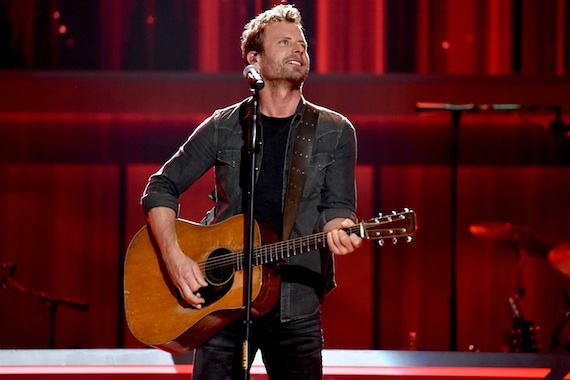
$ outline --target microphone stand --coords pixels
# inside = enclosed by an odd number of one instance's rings
[[[457,269],[456,265],[457,257],[457,248],[456,244],[457,238],[457,233],[456,229],[457,223],[457,196],[459,140],[459,123],[464,110],[458,109],[451,110],[452,118],[452,124],[453,130],[451,148],[451,179],[450,184],[451,202],[450,206],[451,216],[451,237],[450,241],[451,251],[451,257],[450,264],[452,269],[451,274],[451,279],[450,312],[451,316],[450,325],[450,351],[457,351]]]
[[[254,214],[253,210],[254,206],[255,172],[256,160],[258,148],[258,130],[260,126],[259,111],[259,96],[258,92],[263,86],[251,84],[252,98],[252,114],[248,131],[247,142],[247,149],[249,160],[249,177],[247,193],[247,209],[245,212],[244,235],[244,247],[247,247],[244,252],[244,279],[245,283],[244,290],[245,308],[244,331],[244,338],[242,346],[242,368],[244,372],[244,379],[250,379],[249,366],[249,344],[251,332],[252,318],[251,310],[252,306],[251,293],[252,295],[252,282],[254,238]]]
[[[2,263],[0,266],[0,289],[7,289],[34,298],[41,302],[45,303],[49,313],[49,348],[55,348],[55,336],[56,316],[59,305],[63,305],[83,311],[87,311],[89,307],[88,303],[82,300],[73,299],[65,297],[58,297],[47,294],[43,292],[38,292],[30,291],[17,281],[13,277],[15,267],[15,263]]]
[[[450,160],[451,161],[450,196],[450,217],[451,221],[450,242],[450,265],[451,269],[450,276],[450,298],[449,302],[450,322],[449,341],[450,351],[457,351],[457,288],[456,267],[457,249],[456,245],[457,235],[456,231],[457,215],[457,188],[459,141],[459,130],[460,120],[464,111],[473,110],[475,107],[471,104],[466,104],[456,105],[437,103],[416,103],[416,112],[429,111],[450,111],[452,118],[452,128]]]

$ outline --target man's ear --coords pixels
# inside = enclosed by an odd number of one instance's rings
[[[249,64],[253,64],[257,63],[257,59],[258,53],[257,51],[251,51],[247,53],[247,60]]]

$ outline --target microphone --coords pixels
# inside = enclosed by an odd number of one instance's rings
[[[12,279],[13,276],[16,268],[16,263],[14,262],[6,262],[0,264],[0,288],[6,288],[6,285],[10,279]]]
[[[264,82],[257,67],[253,65],[247,65],[243,71],[243,75],[246,79],[249,84],[251,89],[261,90],[264,86]]]
[[[567,125],[562,121],[561,114],[562,111],[560,106],[554,106],[553,108],[555,111],[555,118],[547,127],[547,129],[551,130],[560,135],[564,134],[567,135],[570,130],[570,126]]]

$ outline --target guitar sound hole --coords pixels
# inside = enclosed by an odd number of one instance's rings
[[[213,286],[222,286],[232,279],[235,270],[234,261],[231,256],[231,251],[224,248],[218,248],[210,254],[205,265],[205,277],[209,284]]]

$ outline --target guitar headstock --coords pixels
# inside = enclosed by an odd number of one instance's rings
[[[415,212],[407,208],[400,212],[394,212],[386,215],[380,214],[376,217],[361,223],[358,226],[360,230],[360,236],[367,239],[372,239],[379,240],[380,246],[384,245],[385,239],[390,238],[393,244],[397,242],[399,238],[405,237],[407,242],[410,242],[417,229],[416,216]]]

